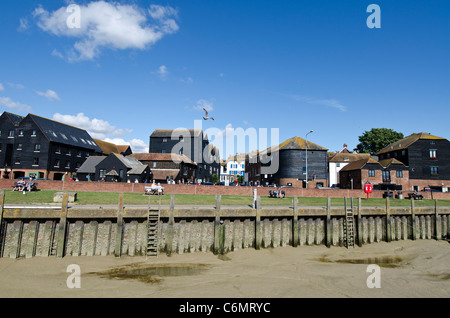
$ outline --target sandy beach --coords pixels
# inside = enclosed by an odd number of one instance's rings
[[[162,254],[156,258],[134,257],[123,257],[119,259],[113,256],[77,257],[70,256],[62,259],[37,257],[29,259],[0,259],[0,297],[59,298],[129,298],[229,298],[320,298],[337,297],[364,298],[405,297],[446,298],[450,296],[450,244],[445,241],[423,240],[414,241],[408,240],[388,243],[383,242],[347,249],[340,247],[327,248],[323,246],[282,247],[258,250],[250,249],[239,250],[223,255],[199,252],[168,256]],[[380,268],[380,288],[368,288],[367,281],[372,272],[366,272],[369,264],[378,264]],[[66,272],[70,264],[77,264],[81,271],[79,288],[69,288],[67,281],[72,272]]]

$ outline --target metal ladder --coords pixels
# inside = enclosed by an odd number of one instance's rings
[[[147,218],[147,250],[146,257],[151,256],[158,256],[159,252],[158,246],[159,240],[159,226],[160,220],[161,198],[159,198],[159,202],[158,209],[151,208],[149,203]],[[149,202],[150,204],[150,197]]]
[[[353,248],[354,246],[355,239],[354,238],[354,217],[353,202],[353,198],[351,198],[351,204],[350,208],[348,207],[347,202],[347,198],[344,198],[345,213],[344,226],[343,228],[344,232],[344,242],[346,247],[349,248]]]

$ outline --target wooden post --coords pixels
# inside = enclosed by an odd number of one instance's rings
[[[67,218],[68,194],[66,191],[63,195],[61,212],[60,219],[57,230],[57,247],[56,254],[57,258],[63,258],[65,253],[66,234],[67,230]]]
[[[223,251],[223,241],[221,233],[220,217],[221,211],[220,213],[221,205],[221,197],[220,195],[216,195],[216,209],[215,213],[214,230],[214,238],[213,253],[217,255],[217,253],[218,255],[222,249]]]
[[[296,197],[294,197],[293,202],[293,222],[292,226],[293,234],[293,241],[292,243],[293,247],[297,247],[299,244],[299,235],[298,216],[298,198]]]
[[[327,206],[326,211],[327,209],[326,224],[326,245],[329,249],[331,247],[332,243],[332,234],[331,215],[331,198],[329,197],[327,197]]]
[[[361,199],[359,196],[358,201],[358,212],[357,221],[358,225],[357,228],[358,234],[357,232],[358,240],[358,246],[361,247],[362,247],[363,237],[362,220],[361,209]]]
[[[170,200],[169,211],[168,234],[167,232],[167,254],[169,257],[172,253],[174,232],[174,219],[175,199],[175,195],[171,194]]]
[[[117,218],[117,224],[115,252],[115,257],[121,257],[122,244],[123,236],[123,220],[124,200],[124,194],[120,192],[119,197],[118,209]]]
[[[389,198],[390,197],[386,196],[386,240],[387,242],[391,242],[392,238],[391,226],[390,215],[390,203]]]
[[[438,222],[438,201],[439,200],[435,199],[435,234],[435,238],[436,240],[440,240],[441,239],[441,235],[442,229],[440,222]]]
[[[258,196],[257,199],[256,215],[255,224],[255,249],[259,250],[261,246],[262,241],[261,224],[261,213],[260,196]]]
[[[412,240],[416,240],[417,238],[416,222],[415,215],[415,207],[414,200],[415,199],[411,198],[411,215],[412,221],[411,219],[412,231]]]
[[[0,193],[0,257],[4,256],[3,255],[3,250],[5,237],[5,232],[3,229],[3,220],[4,206],[5,194],[3,190],[1,190]]]

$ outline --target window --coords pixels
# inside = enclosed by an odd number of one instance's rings
[[[59,146],[55,146],[55,153],[60,154],[61,152],[61,147]]]
[[[166,153],[166,150],[162,150],[161,154],[162,153]]]
[[[76,162],[76,169],[80,168],[81,164],[80,162]]]
[[[430,159],[437,159],[437,150],[432,149],[432,150],[429,151],[430,157]]]
[[[24,134],[24,132],[22,128],[20,131],[19,129],[19,136],[23,136]]]
[[[384,183],[385,181],[388,182],[390,181],[390,171],[383,170],[385,171],[382,172],[382,176]]]
[[[404,150],[402,150],[402,156],[405,156],[406,155],[406,151]]]
[[[340,167],[340,163],[336,163],[336,167]]]
[[[79,149],[77,152],[77,157],[81,157],[81,152]]]
[[[41,148],[40,149],[40,144],[35,144],[34,149],[35,152],[39,152]]]
[[[17,147],[17,150],[22,150],[22,145],[23,147],[22,143],[19,143]]]
[[[438,168],[439,167],[430,167],[430,172],[431,176],[435,176],[439,175]]]
[[[17,165],[21,163],[20,160],[20,158],[16,158],[15,163],[16,165],[17,163]]]
[[[156,168],[156,162],[153,162],[153,168]]]
[[[60,160],[55,160],[55,162],[54,167],[59,168],[60,166]]]
[[[77,142],[79,141],[75,138],[77,137],[72,136],[70,137],[76,142]]]
[[[403,176],[403,171],[401,170],[397,170],[396,173],[396,177],[398,178],[402,178]]]
[[[119,171],[119,176],[122,180],[124,177],[124,171],[125,170],[121,169]]]
[[[39,158],[33,158],[33,166],[38,166],[39,164]]]
[[[14,130],[10,130],[9,133],[8,137],[14,137]]]
[[[70,161],[67,161],[65,167],[66,169],[70,169]]]
[[[68,140],[67,136],[65,134],[61,133],[61,136],[64,138],[62,139]]]
[[[37,129],[33,129],[32,132],[31,136],[34,136],[32,137],[36,136],[37,131],[35,130]]]
[[[435,140],[430,140],[430,145],[434,145],[435,144]]]
[[[1,129],[0,131],[0,137],[1,135]]]
[[[166,143],[167,142],[167,138],[163,138],[163,143]]]
[[[2,152],[2,144],[0,142],[0,152]]]
[[[67,149],[66,154],[66,155],[71,156],[71,149]]]
[[[105,178],[106,176],[106,169],[100,169],[99,172],[99,177],[101,178]]]
[[[369,177],[375,177],[375,171],[372,169],[370,169],[369,172]]]

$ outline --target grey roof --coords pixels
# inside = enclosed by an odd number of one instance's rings
[[[107,157],[104,156],[90,156],[92,157],[88,157],[82,165],[78,168],[77,173],[95,173],[95,167],[102,161]]]
[[[183,133],[190,132],[188,133],[192,136],[190,137],[197,137],[202,135],[202,130],[200,129],[177,129],[173,130],[165,129],[156,129],[151,135],[150,137],[171,137],[174,132],[177,137],[180,136],[176,134],[179,132],[185,132]]]
[[[148,166],[143,164],[138,160],[135,158],[118,154],[113,153],[110,155],[113,155],[117,157],[126,167],[130,169],[127,173],[130,174],[141,174]]]
[[[101,153],[101,149],[100,148],[86,130],[75,127],[32,114],[28,114],[50,141],[88,149],[92,150],[96,152]]]
[[[8,112],[5,111],[4,114],[16,125],[18,125],[25,117],[23,116]]]

